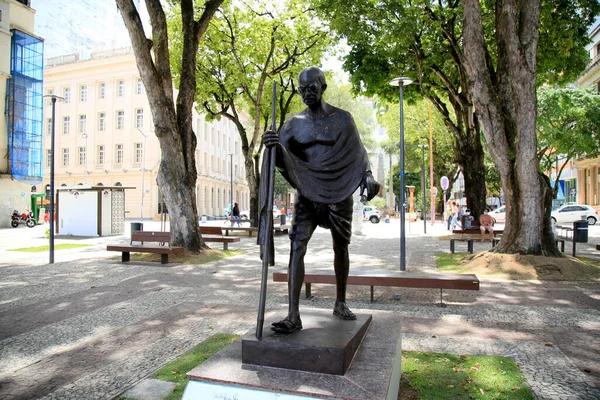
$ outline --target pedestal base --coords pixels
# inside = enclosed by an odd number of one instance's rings
[[[316,398],[336,398],[370,400],[397,399],[401,372],[401,315],[391,312],[367,310],[373,317],[371,325],[345,375],[335,375],[261,366],[242,363],[242,340],[237,341],[188,373],[190,379],[182,400],[204,399],[208,393],[225,398],[253,399]],[[265,327],[276,320],[287,313],[278,312],[270,314],[266,319]],[[309,310],[302,310],[303,326],[305,317]],[[244,337],[250,339],[251,331]]]
[[[242,363],[249,364],[329,374],[343,375],[349,366],[371,322],[372,318],[370,314],[357,314],[357,319],[352,321],[343,320],[333,315],[330,310],[303,310],[301,315],[303,326],[302,330],[289,334],[277,334],[270,329],[272,321],[268,321],[263,330],[262,340],[258,340],[252,335],[247,335],[242,340]],[[275,320],[285,317],[286,313],[279,316]]]

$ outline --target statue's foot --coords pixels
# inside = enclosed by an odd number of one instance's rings
[[[278,322],[272,323],[271,329],[277,333],[288,334],[292,333],[301,329],[302,329],[302,323],[300,319],[295,322],[287,318],[286,318]]]
[[[336,302],[336,304],[333,311],[333,314],[345,320],[356,320],[356,316],[347,306],[344,302]]]

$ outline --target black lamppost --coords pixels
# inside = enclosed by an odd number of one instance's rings
[[[55,213],[54,204],[55,193],[54,188],[54,178],[55,170],[54,172],[55,160],[55,105],[57,100],[64,101],[64,98],[54,95],[45,95],[42,97],[47,97],[51,99],[52,105],[52,119],[51,117],[52,125],[51,133],[50,170],[50,211],[49,215],[50,219],[49,223],[50,225],[49,254],[49,262],[50,264],[54,263],[54,217]]]
[[[142,184],[141,211],[141,223],[143,224],[144,207],[145,189],[145,185],[144,187],[145,181],[145,167],[146,151],[147,139],[148,135],[146,135],[140,128],[136,128],[139,132],[144,138],[143,150],[142,165]]]
[[[424,149],[429,146],[425,144],[421,144],[417,146],[422,149],[422,154],[421,177],[423,197],[423,205],[422,216],[424,224],[424,233],[426,233],[426,210],[427,206],[426,199],[426,179],[424,163]]]
[[[406,245],[405,230],[405,195],[404,144],[404,127],[403,104],[403,87],[408,85],[414,82],[410,79],[405,77],[398,77],[389,82],[390,85],[399,87],[400,103],[400,181],[400,260],[400,271],[406,271],[406,258],[405,249]]]
[[[229,157],[230,155],[230,202],[231,212],[231,216],[233,216],[233,168],[233,158],[234,154],[230,152]]]

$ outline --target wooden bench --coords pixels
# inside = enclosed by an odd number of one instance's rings
[[[400,287],[427,288],[440,289],[440,306],[444,308],[443,297],[443,289],[475,290],[479,290],[479,281],[475,274],[434,274],[392,271],[378,272],[369,272],[357,271],[349,275],[347,285],[362,285],[371,287],[371,302],[374,302],[374,286],[381,286]],[[335,274],[331,271],[321,271],[323,272],[305,273],[304,281],[306,299],[311,298],[311,283],[336,284]],[[288,277],[287,272],[273,272],[273,282],[288,282]]]
[[[466,241],[467,243],[467,248],[469,253],[473,253],[473,239],[471,238],[451,238],[450,241],[450,249],[451,253],[455,253],[455,242],[458,241]]]
[[[284,233],[288,233],[291,226],[289,225],[279,225],[274,227],[273,226],[274,232],[276,235],[280,235]]]
[[[200,232],[202,236],[202,240],[205,242],[214,242],[223,243],[223,250],[228,250],[228,244],[241,241],[239,237],[227,237],[223,236],[222,227],[218,226],[200,226]]]
[[[171,237],[170,232],[135,231],[134,231],[132,234],[130,245],[107,245],[107,251],[115,251],[122,252],[122,262],[130,262],[130,252],[161,254],[161,264],[168,264],[168,254],[179,254],[184,252],[184,247],[170,247],[170,241]],[[161,245],[155,246],[148,246],[143,243],[158,243]],[[134,242],[138,242],[141,244],[134,244]]]
[[[562,232],[561,231],[561,236],[563,236],[566,238],[567,239],[571,240],[572,238],[573,231],[573,227],[565,226],[561,226],[557,225],[555,229],[567,232],[563,235],[562,234]]]
[[[222,227],[222,231],[226,232],[225,233],[225,236],[229,236],[229,232],[232,231],[248,232],[248,236],[252,238],[253,233],[258,231],[258,227]]]
[[[555,243],[557,244],[557,248],[560,244],[560,249],[562,253],[564,253],[565,245],[565,239],[555,239]],[[499,242],[501,238],[494,237],[492,244],[492,247],[495,247]]]
[[[451,232],[454,234],[481,234],[481,231],[479,227],[475,228],[472,227],[464,230],[460,229],[455,229]],[[503,229],[494,229],[494,236],[503,234]],[[485,232],[486,235],[490,233],[486,232]]]

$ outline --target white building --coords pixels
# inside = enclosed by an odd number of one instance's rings
[[[56,103],[55,130],[55,186],[96,185],[137,187],[125,194],[125,218],[158,218],[158,214],[164,211],[160,191],[156,181],[160,160],[160,147],[154,131],[149,104],[131,48],[91,53],[90,59],[81,60],[78,54],[67,55],[46,60],[44,93],[62,96],[66,101]],[[238,203],[242,209],[249,207],[249,192],[245,179],[245,173],[238,132],[234,124],[224,118],[219,121],[207,122],[203,115],[194,115],[193,128],[198,138],[196,155],[197,179],[197,206],[199,214],[222,215],[230,200],[230,188],[233,181],[233,201]],[[49,183],[49,169],[51,157],[51,139],[52,122],[50,101],[45,101],[45,160],[44,189]]]

